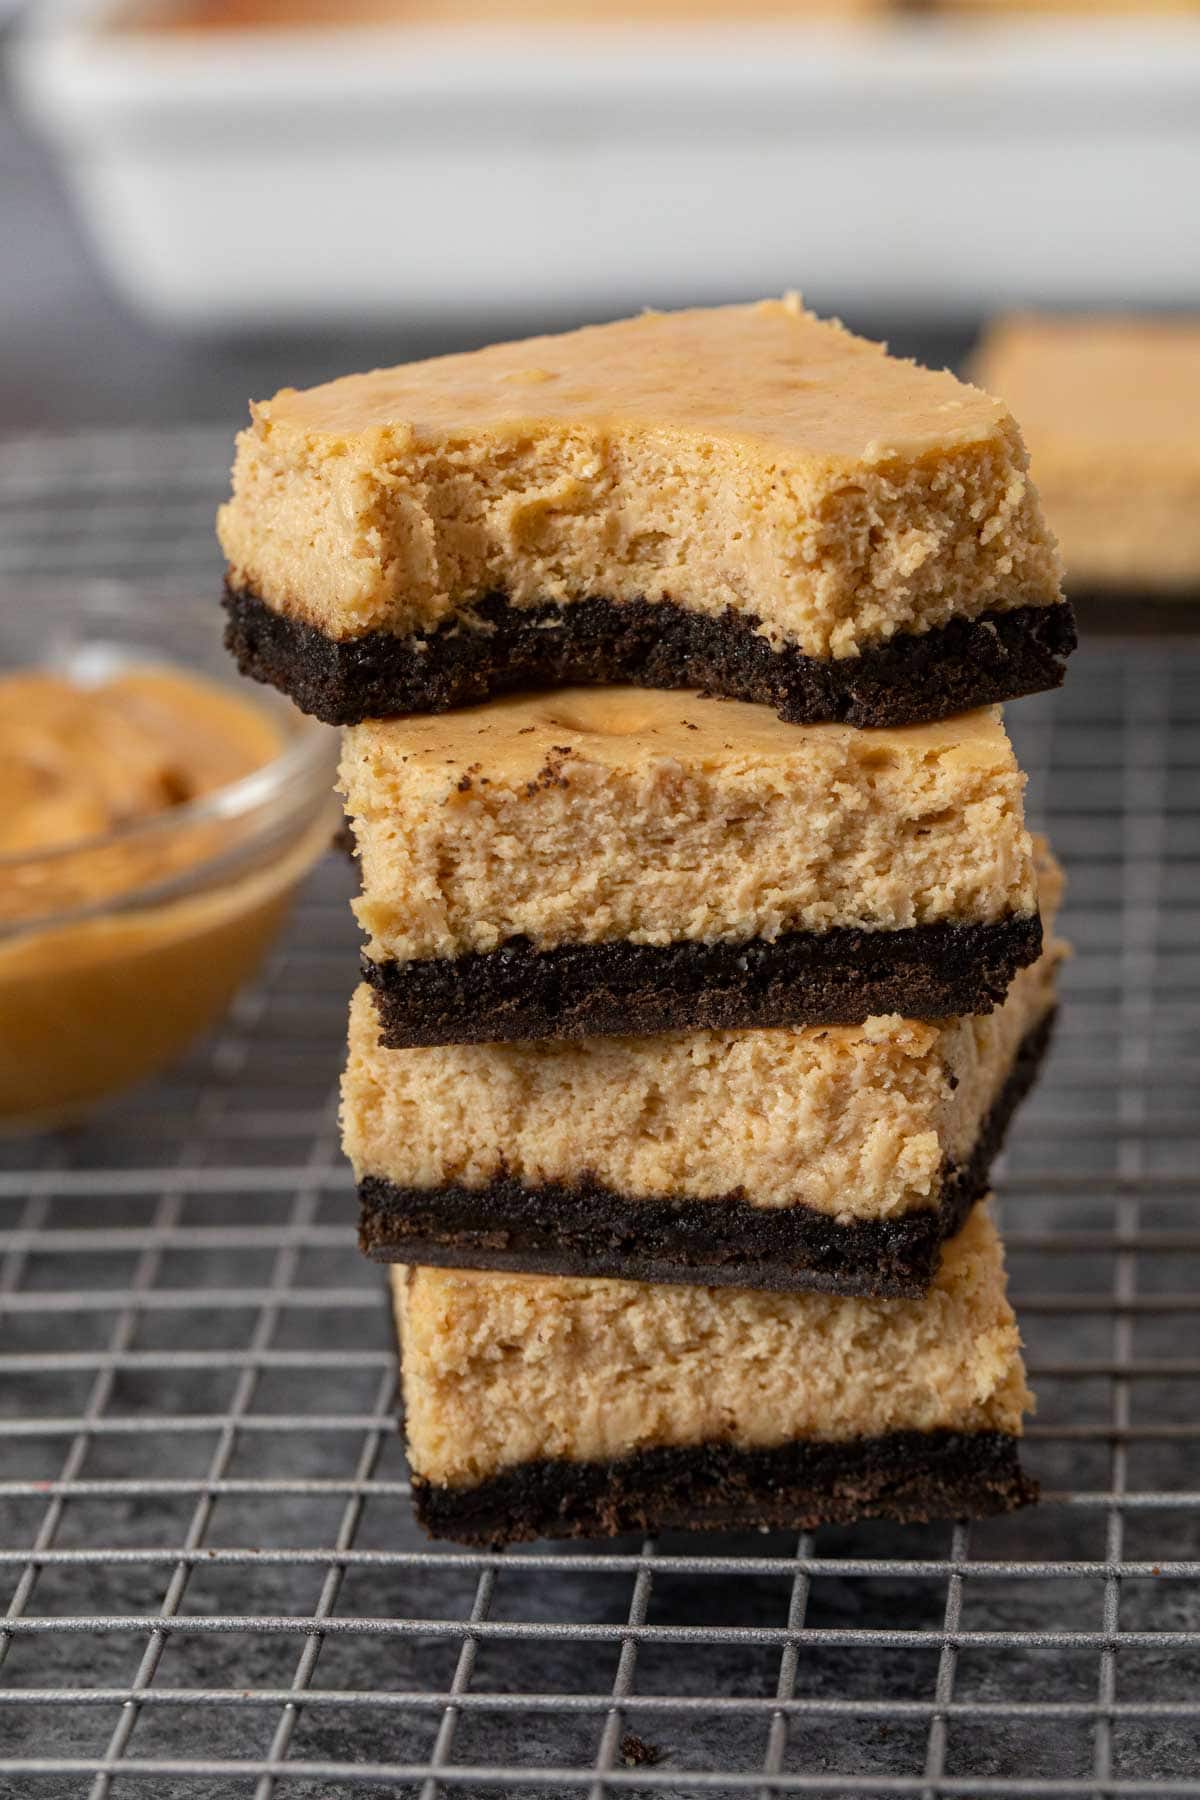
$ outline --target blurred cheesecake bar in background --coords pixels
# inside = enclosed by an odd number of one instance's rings
[[[978,1516],[1012,1509],[1037,1493],[1018,1465],[1024,1412],[1031,1407],[1015,1320],[1007,1299],[1001,1245],[985,1207],[944,1250],[934,1287],[920,1299],[878,1300],[408,1267],[393,1271],[393,1294],[401,1345],[406,1428],[416,1514],[433,1534],[483,1544],[678,1528],[797,1528],[870,1517],[915,1520]]]
[[[459,28],[513,29],[517,28],[671,26],[682,28],[760,20],[781,23],[811,19],[829,21],[890,15],[906,0],[165,0],[129,0],[114,13],[111,25],[117,30],[163,32],[295,31],[341,29],[401,29],[410,33]]]
[[[1200,317],[1015,315],[994,321],[984,338],[974,364],[975,379],[1005,400],[1021,423],[1048,523],[1059,539],[1071,594],[1200,599]]]
[[[1023,819],[1023,778],[996,707],[932,724],[864,732],[842,724],[788,726],[763,706],[626,687],[573,689],[511,698],[433,718],[366,721],[346,731],[341,782],[358,849],[363,892],[354,907],[368,938],[362,970],[375,991],[385,1045],[392,1046],[858,1021],[884,1012],[924,1018],[989,1011],[1042,946],[1032,844]]]
[[[586,28],[621,31],[635,28],[692,30],[758,21],[779,26],[809,21],[825,24],[859,20],[905,21],[919,15],[942,14],[958,17],[1027,19],[1082,16],[1195,15],[1197,0],[124,0],[107,21],[110,30],[170,34],[321,31],[355,29],[404,31],[410,34],[479,28],[492,32]]]
[[[955,17],[1004,18],[1017,22],[1041,19],[1124,18],[1137,22],[1148,16],[1196,17],[1199,0],[913,0],[915,10],[941,12]],[[906,0],[896,0],[901,6]]]
[[[221,512],[230,644],[245,672],[280,686],[306,709],[334,723],[461,706],[513,688],[591,681],[697,688],[769,705],[790,722],[837,719],[869,727],[928,720],[1059,684],[1075,633],[1017,427],[1005,405],[941,372],[930,372],[809,313],[791,299],[659,314],[358,375],[261,403],[239,441],[232,496]]]
[[[351,1009],[349,1060],[343,1088],[343,1138],[360,1184],[362,1247],[381,1261],[449,1264],[568,1275],[622,1275],[642,1281],[695,1282],[866,1294],[919,1294],[933,1277],[940,1248],[986,1189],[990,1167],[1014,1111],[1036,1076],[1051,1026],[1061,945],[1051,938],[1062,887],[1060,871],[1043,846],[1038,877],[1050,944],[1037,963],[1016,975],[1004,1005],[989,1015],[928,1022],[880,1016],[851,1027],[666,1034],[395,1050],[382,1047],[368,989],[361,987]]]

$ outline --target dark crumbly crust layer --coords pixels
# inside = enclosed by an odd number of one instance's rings
[[[812,658],[791,647],[774,648],[757,632],[758,617],[727,610],[719,616],[701,615],[668,601],[615,603],[595,596],[563,606],[512,607],[501,594],[484,597],[471,609],[477,630],[455,618],[429,632],[404,636],[376,630],[342,641],[276,611],[250,591],[226,586],[227,642],[243,673],[280,688],[306,711],[336,726],[405,713],[431,713],[476,703],[512,689],[583,683],[631,683],[660,689],[693,688],[771,706],[788,722],[839,720],[861,727],[920,723],[1058,686],[1077,637],[1068,604],[1030,605],[951,622],[921,634],[900,634],[850,660]]]
[[[838,1443],[797,1441],[774,1448],[746,1450],[730,1444],[652,1448],[606,1464],[547,1460],[519,1465],[470,1488],[439,1486],[413,1478],[413,1498],[418,1519],[431,1535],[474,1545],[502,1545],[548,1537],[597,1537],[672,1529],[742,1530],[763,1527],[793,1531],[872,1517],[908,1522],[986,1516],[1012,1510],[1037,1499],[1037,1485],[1020,1470],[1017,1440],[1003,1433],[912,1432]]]
[[[944,1168],[938,1205],[903,1217],[843,1225],[813,1208],[756,1209],[738,1192],[714,1200],[630,1198],[583,1174],[575,1182],[527,1186],[511,1175],[500,1175],[484,1188],[402,1189],[384,1179],[368,1175],[360,1185],[360,1247],[376,1261],[496,1269],[512,1272],[891,1297],[917,1297],[926,1291],[937,1267],[941,1244],[958,1232],[972,1206],[987,1192],[990,1167],[1016,1109],[1035,1079],[1053,1030],[1052,1012],[1025,1037],[1005,1086],[985,1119],[968,1162]]]
[[[362,960],[362,974],[374,990],[382,1044],[388,1048],[611,1035],[645,1035],[670,1030],[737,1029],[859,1023],[874,1015],[897,1013],[909,1018],[936,1018],[989,1013],[1003,1001],[1015,972],[1036,960],[1043,946],[1039,915],[975,924],[932,924],[878,932],[851,928],[788,933],[770,942],[646,945],[620,941],[539,949],[519,938],[491,952],[409,962]]]

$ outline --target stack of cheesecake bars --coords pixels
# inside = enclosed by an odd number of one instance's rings
[[[360,864],[364,979],[352,1001],[343,1136],[359,1182],[362,1249],[391,1268],[416,1511],[432,1532],[475,1543],[674,1527],[804,1526],[871,1516],[918,1519],[986,1514],[1032,1497],[1016,1455],[1029,1396],[987,1195],[989,1167],[1044,1052],[1054,1011],[1059,870],[1023,824],[1022,781],[996,703],[1059,683],[1075,633],[1016,427],[1000,402],[814,318],[794,299],[661,315],[351,377],[261,404],[239,446],[232,499],[222,511],[230,642],[244,669],[345,730],[342,786]]]

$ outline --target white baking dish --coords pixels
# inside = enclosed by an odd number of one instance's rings
[[[876,25],[643,32],[212,34],[204,39],[100,32],[97,0],[38,7],[16,48],[16,77],[29,109],[53,141],[114,281],[137,308],[179,325],[253,326],[562,307],[581,317],[623,305],[740,294],[800,283],[819,301],[951,313],[1012,301],[1195,302],[1200,296],[1200,24],[1172,21],[1146,25]]]

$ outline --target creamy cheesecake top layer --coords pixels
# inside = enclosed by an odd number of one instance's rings
[[[755,616],[764,635],[815,656],[848,656],[899,631],[923,631],[951,618],[1059,598],[1057,560],[1029,481],[1021,438],[1004,404],[952,377],[905,361],[786,300],[659,314],[348,377],[304,392],[286,389],[253,410],[253,426],[240,438],[232,497],[218,525],[234,584],[341,639],[375,628],[401,633],[432,627],[494,591],[520,606],[585,598],[664,601],[714,616],[730,609]]]
[[[918,1300],[880,1300],[419,1268],[393,1270],[393,1290],[401,1339],[407,1433],[412,1467],[426,1481],[468,1486],[514,1464],[548,1458],[601,1462],[658,1446],[730,1442],[745,1448],[768,1447],[799,1439],[838,1441],[905,1430],[999,1431],[1018,1435],[1031,1400],[1024,1379],[1017,1326],[1006,1296],[1001,1246],[986,1209],[981,1206],[946,1250],[930,1292]]]
[[[483,705],[431,716],[369,721],[348,729],[347,737],[378,768],[402,776],[409,788],[441,797],[472,786],[500,782],[518,789],[565,756],[628,772],[674,762],[684,769],[726,774],[767,764],[801,770],[832,756],[866,772],[900,766],[916,768],[935,760],[956,771],[992,769],[1013,757],[999,707],[981,708],[933,723],[865,730],[838,723],[794,724],[782,721],[767,707],[695,693],[616,686],[583,687],[505,696]]]
[[[1004,403],[950,375],[889,356],[882,345],[864,339],[786,299],[753,305],[643,314],[631,319],[348,376],[305,391],[283,390],[259,412],[270,424],[341,436],[383,428],[416,445],[464,433],[502,446],[551,427],[584,423],[737,439],[748,454],[873,464],[906,455],[924,455],[991,438],[1007,418]]]
[[[840,926],[890,930],[938,922],[988,923],[1037,910],[1032,848],[1023,817],[1023,782],[998,709],[982,709],[937,724],[866,731],[836,724],[800,726],[781,723],[768,708],[684,694],[612,687],[520,697],[433,718],[367,722],[346,731],[341,779],[360,854],[362,893],[355,909],[377,960],[487,952],[520,935],[541,949],[568,942],[739,941]]]

